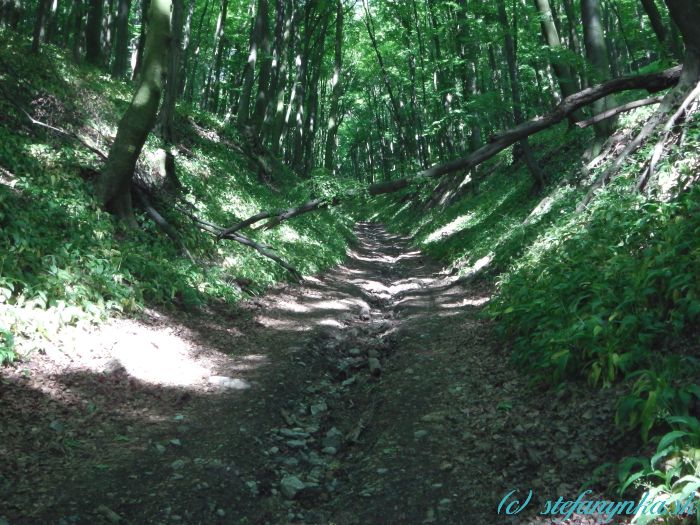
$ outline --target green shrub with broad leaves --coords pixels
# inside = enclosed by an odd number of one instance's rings
[[[700,422],[697,418],[688,416],[668,416],[665,421],[670,430],[659,438],[655,453],[651,458],[641,457],[630,457],[621,462],[618,471],[621,495],[631,488],[646,492],[649,501],[664,500],[666,508],[676,515],[675,519],[684,519],[683,524],[695,514],[695,523],[700,521],[700,502],[697,496],[700,486]],[[639,514],[632,522],[639,525],[655,522],[656,516]]]
[[[592,383],[606,385],[634,371],[655,368],[670,355],[692,355],[694,351],[683,346],[689,337],[697,339],[697,327],[700,321],[700,191],[696,189],[671,202],[653,202],[637,196],[620,196],[612,192],[600,200],[586,221],[576,217],[560,229],[540,253],[520,261],[502,280],[500,293],[491,307],[491,314],[500,321],[501,330],[513,343],[515,363],[545,378],[556,381],[568,376],[584,373]]]

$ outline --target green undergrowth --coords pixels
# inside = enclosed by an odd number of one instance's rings
[[[233,241],[218,241],[197,229],[189,218],[171,208],[162,207],[163,214],[178,229],[196,264],[181,255],[177,247],[147,217],[139,215],[140,231],[124,231],[92,198],[92,185],[101,167],[100,159],[76,141],[28,122],[16,103],[44,123],[73,132],[105,152],[131,95],[131,86],[111,80],[96,70],[75,66],[58,51],[47,45],[37,57],[28,55],[26,44],[0,32],[0,259],[0,361],[7,362],[42,347],[63,325],[95,322],[119,312],[134,312],[146,305],[193,308],[212,302],[234,303],[248,293],[258,293],[273,284],[290,278],[286,271],[272,261]],[[235,149],[236,138],[221,121],[187,108],[180,108],[176,126],[184,151],[177,159],[177,168],[189,209],[208,222],[229,226],[262,210],[283,209],[335,187],[322,172],[304,182],[291,172],[281,173],[268,186],[260,181],[249,160]],[[336,209],[302,216],[268,231],[246,232],[257,241],[275,247],[276,253],[304,274],[314,273],[342,261],[347,243],[352,239],[351,218]],[[151,135],[140,161],[142,170],[148,173],[157,160],[158,140]]]
[[[422,249],[462,274],[472,274],[496,282],[496,293],[487,310],[504,342],[512,351],[513,364],[536,380],[556,387],[565,381],[586,381],[604,388],[622,380],[624,393],[618,401],[617,424],[625,431],[638,436],[639,448],[649,454],[625,460],[620,467],[619,488],[645,487],[661,497],[683,499],[700,488],[700,336],[700,188],[691,186],[700,166],[700,120],[697,113],[685,126],[684,143],[671,149],[659,167],[650,195],[640,195],[631,190],[654,142],[628,160],[621,176],[600,193],[584,213],[574,211],[586,192],[579,160],[591,135],[568,131],[563,125],[533,139],[533,148],[552,180],[546,191],[534,196],[530,177],[522,163],[511,163],[511,153],[505,152],[481,169],[481,173],[494,172],[476,187],[468,188],[455,203],[428,209],[400,199],[385,198],[383,210],[374,218],[388,223],[392,228],[411,234]],[[646,108],[624,116],[620,126],[637,130],[654,109]],[[599,174],[605,163],[592,174]]]

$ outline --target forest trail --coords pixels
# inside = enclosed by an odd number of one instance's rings
[[[341,524],[486,524],[530,522],[522,516],[509,521],[495,512],[502,497],[512,489],[535,491],[531,511],[539,510],[542,499],[574,498],[595,467],[619,455],[621,446],[612,422],[614,396],[579,385],[554,392],[535,388],[509,364],[507,351],[493,342],[490,323],[479,315],[491,296],[489,287],[481,283],[461,284],[410,245],[409,239],[391,234],[378,224],[360,224],[357,241],[344,265],[298,285],[282,287],[232,309],[176,316],[148,311],[141,321],[117,321],[92,333],[90,352],[103,369],[81,360],[79,351],[59,370],[52,352],[39,357],[24,371],[2,372],[0,408],[5,423],[0,430],[2,461],[0,524],[128,523],[137,524],[275,524],[294,523]],[[142,362],[155,355],[152,376]],[[138,364],[128,360],[136,351]]]

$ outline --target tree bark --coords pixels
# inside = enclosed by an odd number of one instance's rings
[[[343,87],[341,82],[343,53],[342,52],[344,13],[343,5],[341,0],[337,0],[336,11],[336,27],[334,53],[334,72],[331,82],[332,88],[324,156],[324,168],[329,172],[334,173],[334,163],[337,135],[339,123],[339,110],[340,98]]]
[[[74,4],[72,14],[72,40],[71,51],[73,59],[77,64],[81,61],[84,41],[84,33],[82,28],[84,15],[84,0],[74,0]]]
[[[136,226],[133,214],[131,190],[133,176],[137,161],[147,137],[155,123],[167,66],[168,45],[170,38],[170,22],[171,0],[151,0],[149,15],[149,25],[145,44],[142,70],[139,83],[131,103],[120,122],[115,140],[111,148],[106,165],[97,183],[97,194],[104,207],[131,226]]]
[[[555,25],[549,0],[534,0],[539,13],[543,33],[546,43],[552,50],[554,54],[558,53],[562,46],[557,29]],[[576,92],[575,86],[570,68],[555,56],[551,61],[552,69],[553,67],[563,98],[564,98]]]
[[[257,11],[255,16],[252,22],[249,41],[249,48],[248,59],[245,67],[238,104],[237,122],[239,127],[243,128],[248,125],[250,116],[250,102],[254,85],[255,73],[257,62],[260,43],[263,31],[263,23],[260,14],[261,3],[266,12],[264,16],[267,16],[267,0],[258,0]]]
[[[144,48],[146,40],[146,33],[148,22],[148,16],[151,0],[141,0],[140,11],[141,24],[138,42],[136,49],[136,53],[132,75],[132,80],[138,80],[141,71],[144,54]]]
[[[183,45],[184,0],[172,0],[171,31],[167,64],[166,80],[163,97],[163,101],[158,118],[158,132],[163,142],[163,146],[160,151],[160,158],[164,161],[160,173],[162,180],[157,181],[158,186],[168,191],[176,191],[182,187],[177,176],[175,163],[176,147],[175,125],[174,124],[176,104],[180,91],[181,78],[180,73]]]
[[[268,0],[259,0],[257,17],[260,31],[259,35],[260,43],[259,47],[260,55],[260,68],[258,82],[257,95],[253,112],[252,123],[255,135],[259,140],[262,129],[268,104],[268,100],[271,96],[270,91],[270,83],[272,71],[272,65],[271,46],[269,24],[269,5]]]
[[[662,49],[664,52],[668,52],[668,48],[667,33],[660,13],[654,0],[641,0],[641,3],[648,17],[654,32],[658,39]]]
[[[112,69],[112,76],[118,79],[123,79],[126,75],[127,68],[129,60],[128,49],[130,37],[129,32],[129,15],[131,7],[131,0],[118,0],[116,23],[116,28],[114,58]]]
[[[524,116],[522,110],[519,76],[517,67],[516,44],[512,35],[517,33],[517,27],[513,27],[512,33],[505,8],[505,0],[497,0],[499,19],[504,32],[506,55],[510,80],[512,101],[513,103],[513,115],[516,126],[521,124],[524,120]],[[520,143],[526,162],[528,168],[533,178],[534,183],[537,190],[541,190],[544,186],[546,182],[546,177],[534,158],[526,136],[520,142]],[[517,19],[517,13],[513,13],[515,19]]]
[[[587,58],[592,65],[598,82],[604,81],[610,77],[610,70],[604,33],[601,21],[599,0],[581,0],[581,4],[584,33],[584,40]],[[615,123],[608,120],[597,124],[595,128],[599,143],[609,135]],[[598,114],[615,106],[614,99],[608,98],[596,101],[593,105],[593,112]]]
[[[293,4],[285,0],[277,0],[275,40],[275,58],[273,72],[273,83],[274,89],[270,88],[272,96],[268,113],[267,135],[269,136],[270,151],[275,157],[279,155],[281,145],[280,141],[285,123],[285,99],[289,70],[289,60],[292,55],[290,42],[294,42],[294,22],[296,11]]]
[[[103,0],[89,0],[88,14],[85,32],[86,44],[86,58],[87,62],[95,66],[101,66],[103,57],[101,37],[102,33],[103,5]]]
[[[214,67],[212,81],[214,85],[212,95],[210,83],[206,99],[211,110],[216,113],[219,109],[220,82],[223,60],[224,50],[226,46],[226,34],[225,30],[228,8],[228,0],[223,0],[220,14],[215,35],[216,46]]]
[[[35,23],[34,27],[32,45],[31,49],[33,53],[37,53],[44,39],[46,30],[46,25],[48,14],[50,0],[38,0],[37,6]]]

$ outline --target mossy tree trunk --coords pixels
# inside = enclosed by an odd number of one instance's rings
[[[121,120],[118,127],[117,135],[110,151],[106,165],[97,185],[97,195],[106,208],[131,226],[136,226],[133,214],[131,192],[132,180],[137,160],[149,133],[155,124],[166,72],[170,37],[170,19],[172,0],[152,0],[149,12],[149,25],[145,43],[142,70],[137,88],[131,103]]]

